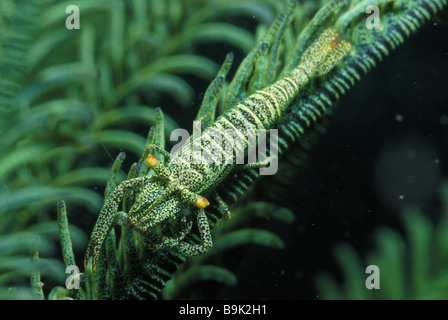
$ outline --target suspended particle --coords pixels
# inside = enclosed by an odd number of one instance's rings
[[[448,115],[442,115],[440,119],[440,122],[442,126],[444,126],[448,125]]]

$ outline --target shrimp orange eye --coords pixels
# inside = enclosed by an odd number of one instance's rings
[[[337,45],[341,42],[340,40],[336,38],[337,39],[335,39],[330,43],[331,49],[335,49]]]
[[[196,203],[195,204],[197,208],[202,209],[206,208],[210,204],[208,200],[204,197],[200,197],[196,200]]]
[[[154,168],[159,162],[160,161],[156,157],[152,155],[148,155],[147,159],[146,160],[147,165],[151,168]]]

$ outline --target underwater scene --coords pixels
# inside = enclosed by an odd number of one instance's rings
[[[448,298],[448,0],[0,0],[0,300],[443,300]]]

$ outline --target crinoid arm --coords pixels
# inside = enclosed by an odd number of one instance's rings
[[[213,196],[213,200],[218,204],[217,210],[218,210],[222,218],[222,219],[218,221],[218,223],[225,220],[229,220],[231,217],[231,212],[228,205],[225,202],[217,192],[214,192]]]

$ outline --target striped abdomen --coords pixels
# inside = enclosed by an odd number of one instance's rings
[[[298,66],[294,68],[290,75],[283,78],[266,88],[258,91],[251,95],[245,100],[222,115],[208,128],[202,134],[199,141],[192,138],[181,148],[175,158],[180,160],[179,154],[185,155],[179,164],[170,164],[173,170],[178,170],[181,183],[192,191],[201,192],[209,189],[227,175],[237,163],[235,156],[241,154],[246,155],[248,146],[255,142],[249,138],[251,134],[255,134],[256,140],[258,131],[272,129],[274,124],[278,122],[285,113],[289,104],[296,95],[312,78],[326,74],[350,51],[350,44],[344,41],[339,40],[337,32],[333,29],[327,29],[322,34],[304,53]],[[232,159],[228,162],[228,156],[225,152],[228,143],[232,146]],[[213,161],[207,163],[206,159],[213,159]],[[235,144],[236,139],[240,142]]]

